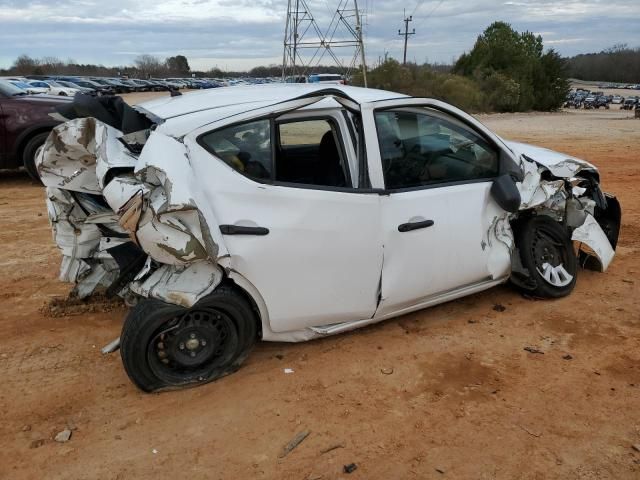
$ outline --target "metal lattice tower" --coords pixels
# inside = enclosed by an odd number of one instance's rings
[[[360,66],[363,73],[364,83],[366,87],[366,68],[361,16],[356,0],[340,0],[336,10],[327,29],[323,32],[317,23],[310,9],[306,0],[288,0],[287,15],[285,29],[282,74],[283,78],[308,75],[314,67],[318,66],[325,56],[329,55],[335,64],[341,68],[343,75],[347,76]],[[349,62],[345,62],[337,55],[335,49],[350,48],[353,53]]]

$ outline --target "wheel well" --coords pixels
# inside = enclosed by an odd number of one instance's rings
[[[252,296],[244,289],[237,284],[234,280],[227,277],[226,276],[220,284],[220,286],[227,286],[231,288],[246,299],[249,303],[255,315],[256,320],[257,324],[257,330],[259,338],[262,338],[262,320],[259,308]]]
[[[16,148],[16,157],[18,162],[22,167],[23,161],[23,156],[24,150],[29,141],[35,136],[42,133],[50,132],[53,128],[53,126],[46,126],[44,127],[39,127],[31,131],[22,138],[21,138],[17,147]]]

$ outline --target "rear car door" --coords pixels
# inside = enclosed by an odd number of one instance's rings
[[[510,249],[508,244],[498,241],[492,234],[496,222],[505,218],[505,213],[490,196],[492,181],[499,175],[500,150],[479,131],[441,110],[401,105],[372,109],[369,120],[373,122],[373,128],[366,129],[369,161],[377,163],[386,194],[381,198],[381,217],[384,254],[380,304],[375,318],[382,318],[419,305],[426,305],[458,296],[460,292],[471,291],[483,285],[490,286],[506,278],[510,269]]]
[[[372,318],[376,308],[382,261],[382,248],[379,211],[379,194],[353,189],[354,150],[344,117],[338,108],[296,113],[288,118],[269,116],[247,119],[206,131],[188,135],[185,139],[195,171],[206,185],[205,194],[221,227],[230,256],[229,267],[252,283],[265,301],[272,331],[279,332]]]

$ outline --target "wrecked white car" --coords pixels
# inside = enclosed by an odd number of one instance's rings
[[[343,332],[487,289],[507,281],[537,297],[561,297],[573,291],[579,266],[605,271],[615,252],[621,213],[617,199],[600,191],[598,170],[590,163],[559,153],[501,139],[468,114],[443,102],[368,89],[306,85],[262,85],[210,90],[144,103],[132,109],[116,98],[79,97],[60,113],[69,121],[55,128],[37,158],[37,168],[47,189],[47,201],[54,238],[63,255],[60,279],[75,283],[75,294],[85,298],[98,289],[120,296],[132,306],[120,336],[121,357],[130,379],[145,392],[209,382],[238,368],[256,340],[300,341]]]

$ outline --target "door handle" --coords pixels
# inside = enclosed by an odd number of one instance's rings
[[[434,220],[423,220],[425,221],[420,221],[405,223],[398,226],[398,232],[406,232],[429,227],[434,225]]]
[[[219,227],[222,234],[227,235],[248,235],[263,236],[269,234],[269,229],[262,227],[243,226],[237,225],[220,225]]]

